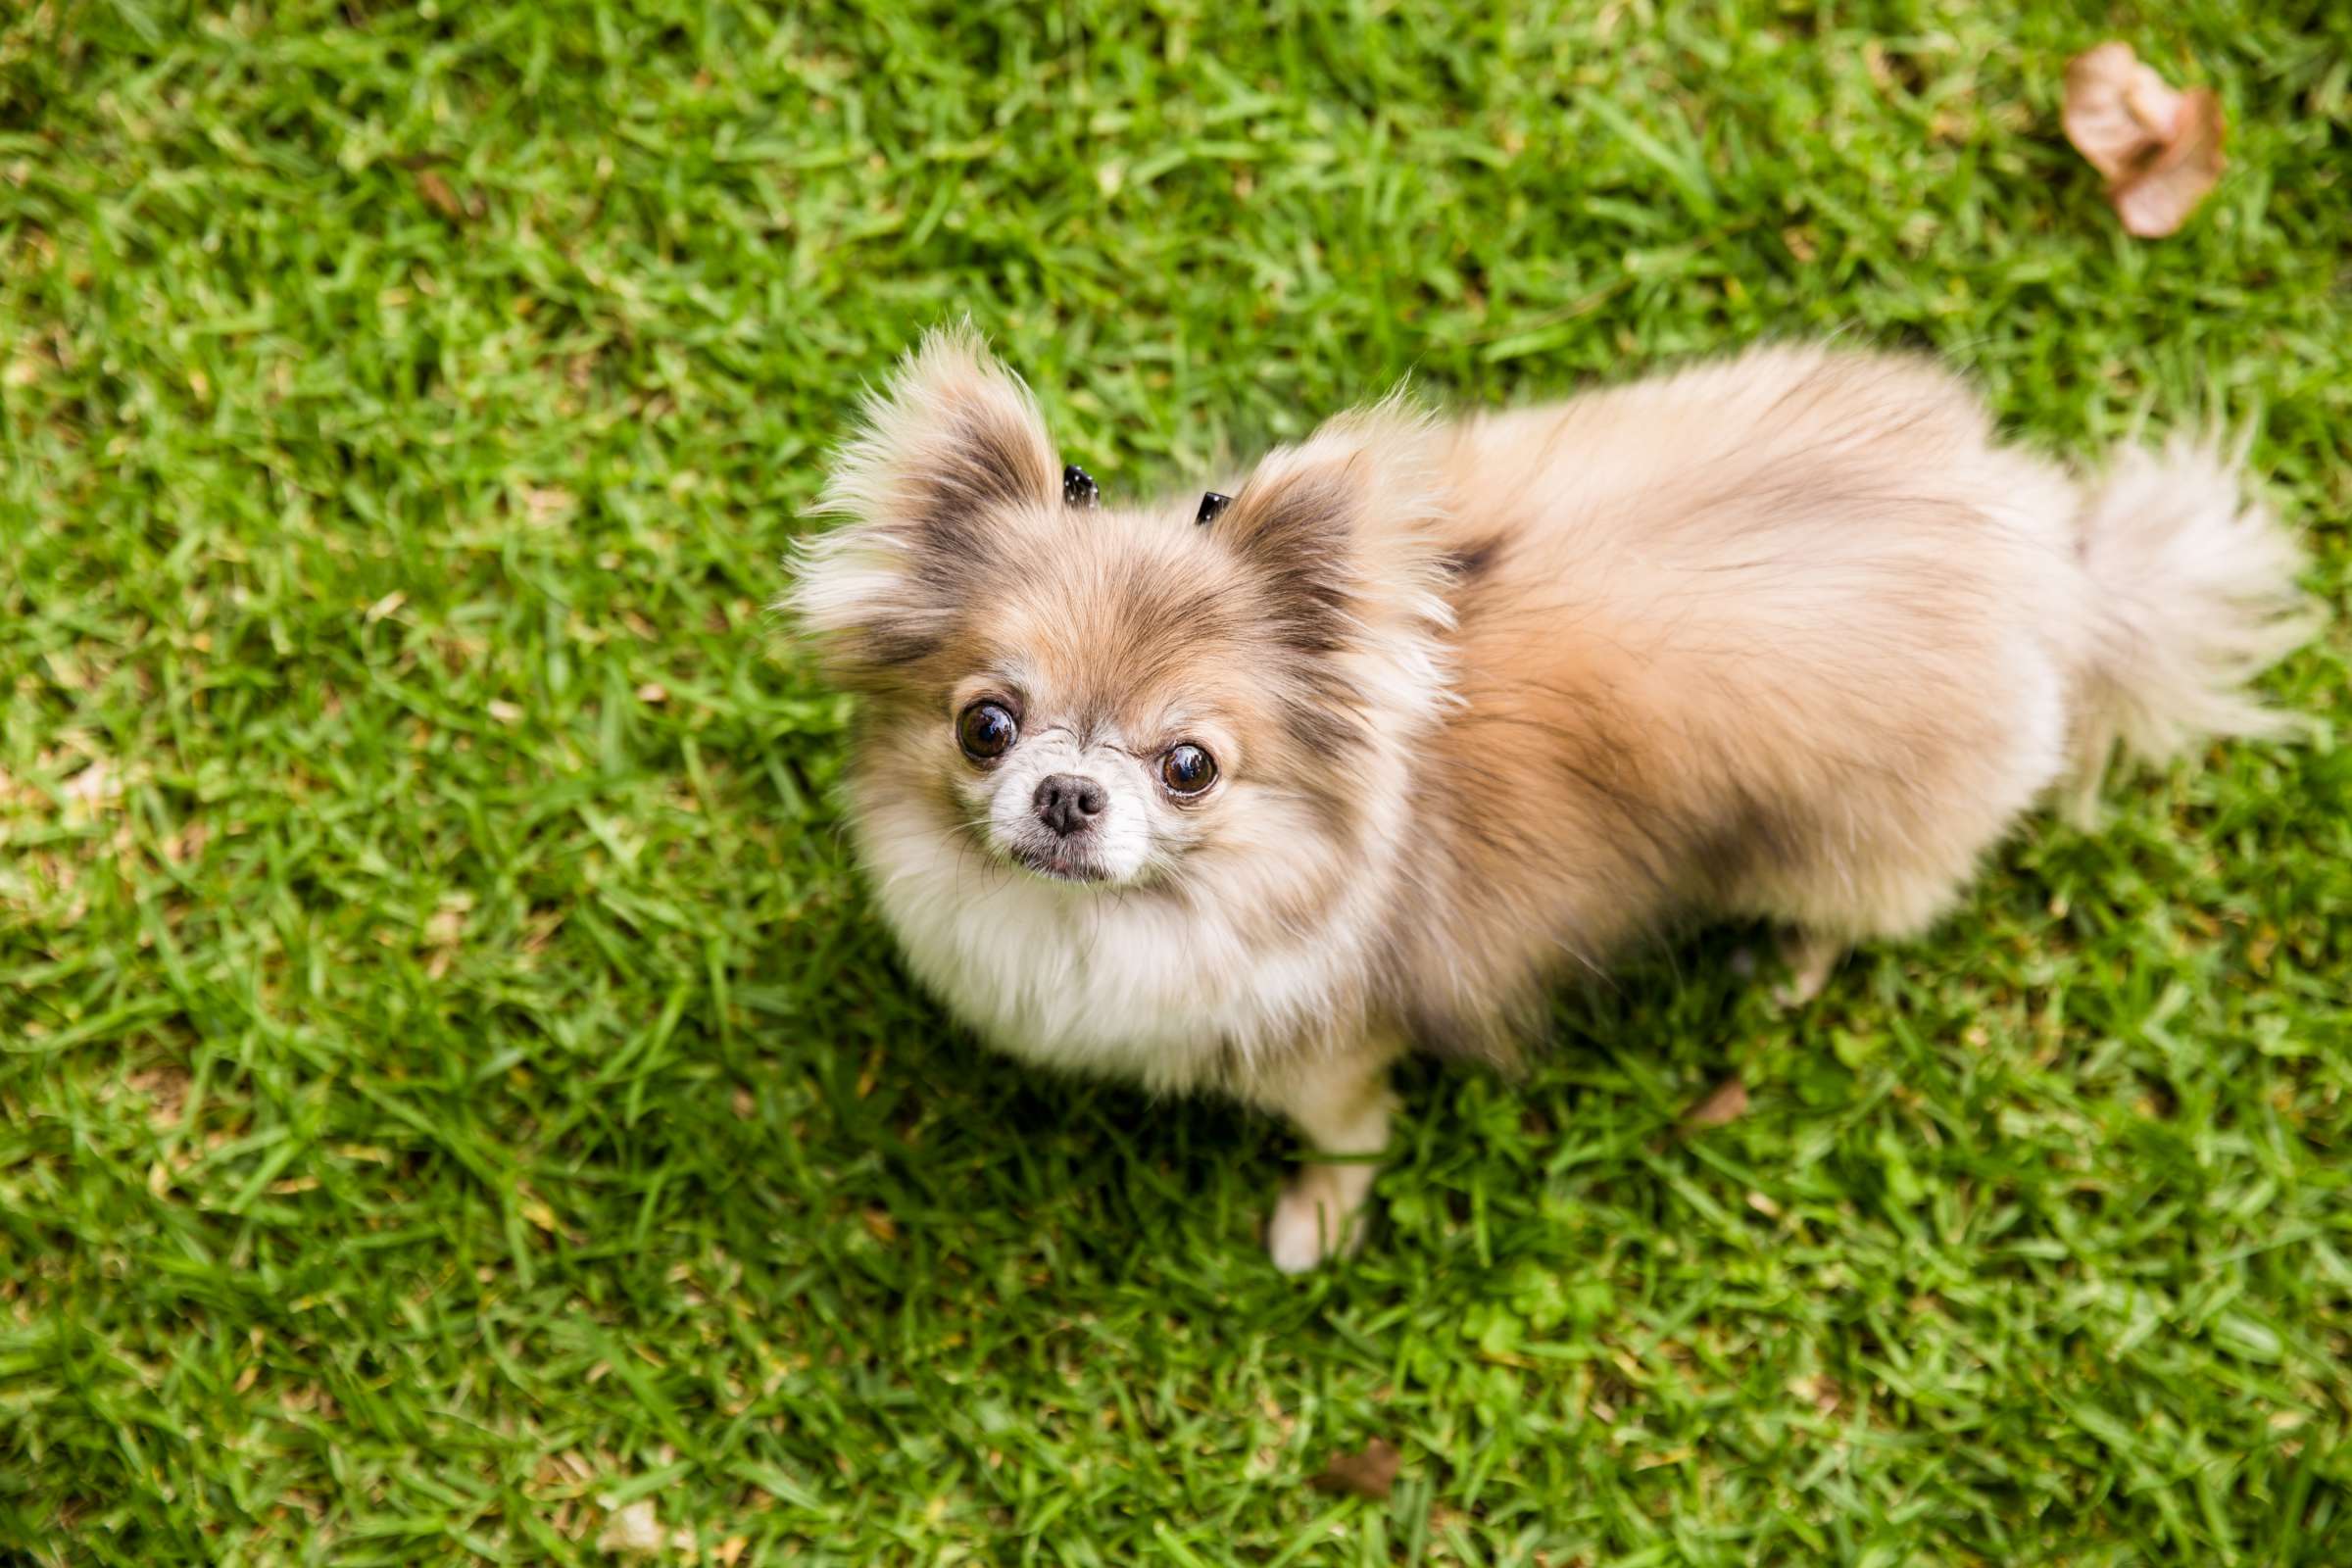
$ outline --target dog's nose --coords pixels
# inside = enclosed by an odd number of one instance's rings
[[[1097,782],[1075,775],[1050,775],[1039,784],[1034,797],[1034,806],[1037,817],[1060,837],[1067,837],[1090,826],[1107,806],[1107,794]]]

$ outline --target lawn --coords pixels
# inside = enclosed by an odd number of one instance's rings
[[[2352,13],[2335,0],[1998,12],[1962,3],[1207,6],[587,5],[31,0],[0,26],[0,1560],[46,1564],[586,1562],[652,1507],[666,1563],[2331,1564],[2352,1563]],[[2258,418],[2253,465],[2309,543],[2330,627],[2270,684],[2315,721],[2304,745],[2236,745],[2120,790],[2104,832],[2035,821],[1931,941],[1856,955],[1816,1004],[1784,1016],[1733,961],[1748,932],[1700,932],[1556,1004],[1556,1043],[1523,1082],[1424,1063],[1364,1256],[1302,1281],[1276,1276],[1255,1235],[1289,1153],[1280,1130],[1230,1109],[1043,1078],[986,1054],[906,980],[847,859],[832,793],[850,715],[765,609],[852,399],[926,324],[967,312],[1038,388],[1068,454],[1113,489],[1175,483],[1407,375],[1448,400],[1523,399],[1766,336],[1828,332],[1949,355],[2034,443],[2086,452],[2143,423]],[[2231,169],[2180,236],[2129,240],[2055,123],[2064,59],[2108,34],[2228,105]],[[1385,1499],[1311,1485],[1374,1439],[1401,1453]],[[1738,1072],[1746,1114],[1681,1137],[1680,1113]]]

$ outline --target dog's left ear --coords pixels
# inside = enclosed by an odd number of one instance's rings
[[[1325,422],[1303,443],[1267,454],[1228,505],[1203,517],[1202,527],[1243,559],[1262,584],[1281,640],[1300,653],[1342,652],[1364,634],[1401,626],[1445,622],[1443,556],[1431,533],[1443,503],[1438,466],[1439,431],[1428,416],[1398,395]]]
[[[802,541],[795,549],[796,579],[783,603],[805,629],[821,637],[836,673],[851,684],[886,679],[890,668],[920,659],[937,647],[989,552],[988,514],[1003,508],[1061,504],[1055,455],[1035,400],[1022,382],[992,358],[969,322],[932,330],[864,407],[865,427],[839,452],[815,513],[846,518],[842,525]]]

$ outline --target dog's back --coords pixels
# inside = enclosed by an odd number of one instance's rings
[[[1986,412],[1964,384],[1923,360],[1809,349],[1774,349],[1554,405],[1463,421],[1446,454],[1458,534],[1457,714],[1439,737],[1423,778],[1429,835],[1420,877],[1455,889],[1456,918],[1420,927],[1411,967],[1476,997],[1603,954],[1631,933],[1680,911],[1768,917],[1799,929],[1818,950],[1917,931],[1947,906],[1987,848],[2081,757],[2068,744],[2095,723],[2098,649],[2114,637],[2113,588],[2085,566],[2082,489],[2059,466],[1995,443]],[[2238,618],[2268,626],[2289,589],[2292,555],[2278,546],[2261,560],[2269,603],[2247,605]],[[2220,636],[2275,652],[2256,630],[2223,628]]]

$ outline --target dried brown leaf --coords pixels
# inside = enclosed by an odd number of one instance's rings
[[[2068,65],[2062,122],[2070,142],[2108,179],[2108,196],[2128,231],[2139,237],[2158,237],[2175,232],[2218,180],[2225,166],[2226,118],[2218,97],[2207,89],[2180,92],[2137,59],[2128,44],[2109,40],[2074,58]]]
[[[466,206],[446,178],[434,169],[424,169],[416,172],[416,183],[419,197],[439,214],[453,222],[462,222],[468,217]]]
[[[2123,178],[2163,142],[2177,115],[2179,96],[2123,42],[2111,40],[2076,56],[2067,67],[2062,123],[2070,141],[2083,157],[2111,180]]]
[[[2127,230],[2138,237],[2159,237],[2176,232],[2219,179],[2227,163],[2222,150],[2226,134],[2226,117],[2217,96],[2200,88],[2185,95],[2175,138],[2156,160],[2134,179],[2111,189],[2110,197]]]
[[[1311,1483],[1316,1490],[1349,1494],[1379,1500],[1389,1496],[1400,1465],[1401,1455],[1396,1446],[1384,1440],[1372,1439],[1359,1452],[1335,1454]]]
[[[1743,1115],[1748,1107],[1748,1095],[1741,1078],[1735,1074],[1720,1084],[1703,1099],[1685,1112],[1679,1124],[1681,1130],[1687,1132],[1724,1125]]]

